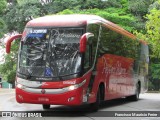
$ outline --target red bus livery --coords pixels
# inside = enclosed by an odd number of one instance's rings
[[[10,51],[11,42],[17,38],[21,38],[18,59],[16,82],[16,100],[20,103],[25,103],[42,104],[44,109],[50,108],[50,105],[66,105],[71,106],[76,105],[91,104],[92,110],[98,110],[98,107],[101,101],[125,97],[132,100],[139,100],[139,94],[145,92],[147,89],[149,56],[148,47],[147,43],[141,40],[139,40],[132,34],[111,22],[95,15],[55,15],[42,17],[29,21],[26,25],[23,34],[13,36],[6,42],[6,52],[9,53]]]

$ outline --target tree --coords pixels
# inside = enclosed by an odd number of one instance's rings
[[[148,11],[150,11],[155,8],[158,9],[160,9],[160,5],[158,1],[155,1],[154,3],[149,6]]]
[[[6,26],[5,27],[5,23],[2,18],[3,17],[1,17],[6,8],[7,4],[6,0],[1,0],[0,3],[0,29],[1,27],[0,32],[0,37],[2,37],[4,33],[5,32],[3,32]]]
[[[1,0],[0,3],[0,14],[4,12],[5,9],[7,4],[6,0]]]
[[[43,6],[39,1],[34,1],[32,0],[28,2],[24,1],[16,2],[15,1],[11,2],[5,12],[5,15],[3,12],[3,20],[4,18],[6,25],[7,30],[8,28],[8,32],[13,32],[18,31],[16,32],[22,33],[26,23],[30,20],[37,17],[45,15],[44,11],[43,10],[45,9],[40,9],[44,7]],[[0,66],[0,72],[4,80],[6,80],[10,83],[14,84],[16,73],[16,66],[18,53],[19,41],[18,41],[13,42],[13,43],[11,51],[12,51],[10,54],[5,56],[5,63],[1,65]]]
[[[152,3],[156,0],[128,0],[128,12],[134,15],[136,18],[137,19],[136,26],[137,30],[136,28],[137,31],[141,31],[145,32],[145,25],[146,19],[143,17],[148,13],[148,9],[151,4],[152,6]]]
[[[137,33],[137,36],[140,38],[148,41],[150,48],[150,67],[149,71],[150,71],[149,77],[150,81],[150,89],[160,90],[160,78],[159,74],[160,68],[160,64],[159,60],[160,56],[160,39],[160,29],[159,31],[160,25],[160,7],[160,0],[158,0],[154,2],[156,3],[151,4],[149,8],[148,9],[149,13],[145,17],[147,21],[146,22],[145,28],[146,32],[145,34],[141,33]]]
[[[153,53],[153,57],[160,58],[160,23],[159,25],[160,21],[160,16],[159,18],[160,14],[160,8],[159,10],[157,9],[152,9],[148,15],[147,13],[146,19],[147,17],[146,27],[147,35],[146,33],[146,38],[151,45]],[[160,0],[158,0],[158,1],[160,5]]]
[[[135,30],[137,28],[134,26],[136,23],[136,21],[133,15],[126,13],[127,12],[120,9],[122,8],[117,8],[109,7],[111,8],[101,9],[96,9],[98,8],[93,9],[81,10],[82,11],[76,10],[72,11],[72,10],[67,9],[58,13],[59,14],[76,14],[74,13],[83,14],[94,14],[102,17],[117,24],[127,30],[131,32]]]
[[[9,83],[14,84],[16,73],[16,65],[18,52],[16,51],[18,51],[18,47],[19,41],[17,41],[13,43],[11,50],[12,52],[9,54],[5,56],[5,64],[4,62],[1,66],[0,64],[0,74],[2,75],[3,79],[8,81]]]
[[[151,82],[154,86],[152,89],[159,91],[160,87],[160,73],[159,75],[160,71],[160,63],[154,64],[156,63],[152,63],[150,67],[150,73],[152,77],[150,79]]]
[[[128,7],[128,8],[130,11],[132,13],[137,16],[141,16],[142,17],[148,13],[148,9],[150,5],[155,1],[153,0],[129,0]]]
[[[5,21],[7,25],[7,27],[9,31],[17,31],[21,33],[22,32],[24,28],[26,23],[30,20],[37,17],[44,16],[46,14],[44,8],[43,10],[43,5],[37,0],[36,1],[32,0],[28,1],[27,2],[23,0],[23,1],[18,0],[18,3],[13,5],[13,4],[10,5],[6,11],[4,17],[2,18],[6,20]]]

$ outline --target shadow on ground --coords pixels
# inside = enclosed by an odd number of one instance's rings
[[[130,102],[134,102],[132,101],[128,101],[124,98],[120,98],[122,99],[117,99],[109,101],[106,101],[101,104],[98,112],[96,112],[91,109],[90,110],[90,105],[76,106],[56,106],[52,107],[51,105],[51,108],[46,110],[40,111],[28,111],[30,112],[37,113],[37,112],[42,114],[42,116],[47,117],[55,116],[58,117],[58,116],[61,117],[70,117],[70,116],[74,117],[91,116],[98,117],[105,116],[103,117],[108,116],[107,114],[109,114],[109,116],[111,116],[116,112],[112,111],[103,111],[103,109],[106,109],[111,107],[124,105]],[[142,100],[144,99],[139,99]]]

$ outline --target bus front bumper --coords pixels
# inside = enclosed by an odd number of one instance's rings
[[[87,100],[86,96],[83,95],[83,88],[81,87],[82,88],[77,88],[77,89],[62,93],[54,93],[55,91],[53,90],[54,92],[52,93],[52,89],[32,89],[35,92],[31,92],[31,88],[30,91],[28,89],[27,91],[23,89],[21,89],[17,87],[16,88],[16,99],[18,103],[24,103],[41,104],[45,104],[62,105],[81,105],[86,102],[87,102]],[[40,91],[41,93],[37,92]]]

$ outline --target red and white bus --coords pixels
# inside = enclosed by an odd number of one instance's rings
[[[91,104],[92,110],[98,110],[98,107],[101,101],[114,99],[124,97],[134,100],[139,100],[139,94],[145,92],[147,89],[149,56],[148,46],[146,42],[137,39],[134,35],[111,22],[95,15],[54,15],[52,16],[48,16],[42,17],[32,20],[27,23],[23,33],[11,37],[6,44],[6,52],[10,53],[11,42],[17,38],[21,38],[18,59],[16,82],[16,98],[17,102],[22,103],[42,104],[44,109],[50,108],[50,105],[66,105],[70,106],[87,104]]]

